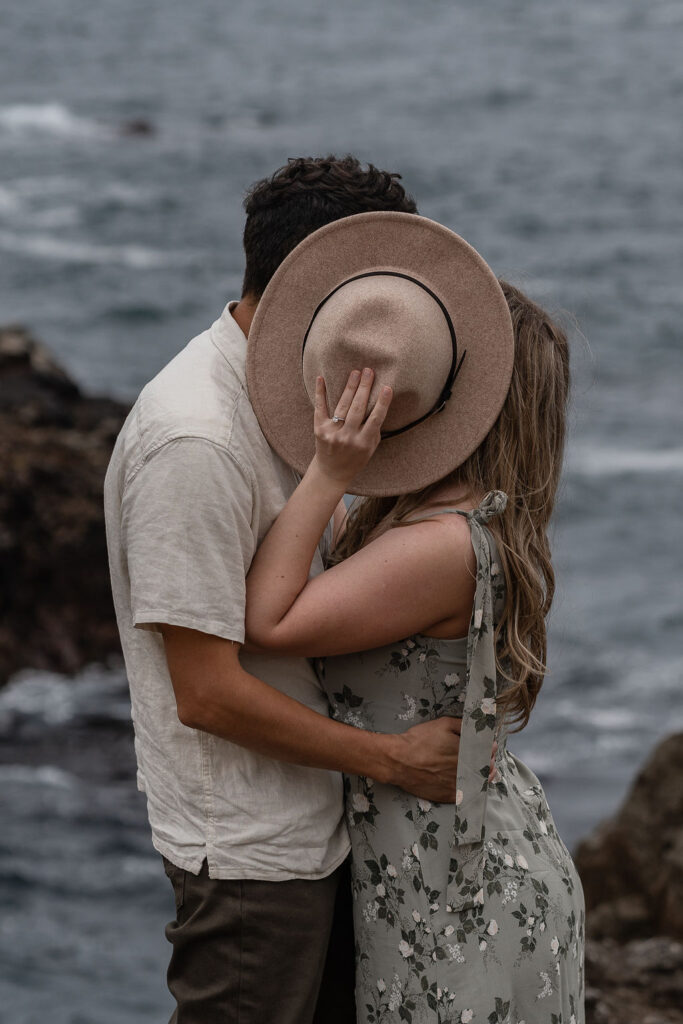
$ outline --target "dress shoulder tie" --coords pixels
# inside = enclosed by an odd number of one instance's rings
[[[491,550],[486,522],[505,510],[508,495],[498,489],[486,493],[476,510],[455,510],[470,522],[472,543],[477,562],[475,595],[468,634],[467,653],[466,689],[460,738],[460,751],[457,773],[456,818],[454,833],[454,846],[483,840],[491,754],[497,728],[496,708],[497,686],[491,571]]]

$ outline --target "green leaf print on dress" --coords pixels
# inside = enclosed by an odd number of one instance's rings
[[[494,538],[485,523],[505,509],[505,494],[491,491],[475,511],[449,510],[468,519],[477,565],[475,599],[467,638],[446,641],[418,634],[375,650],[326,659],[323,681],[335,717],[362,728],[394,733],[443,714],[463,717],[455,805],[430,803],[369,778],[345,777],[346,814],[353,847],[353,888],[357,959],[358,1024],[585,1024],[583,963],[584,921],[583,890],[570,855],[558,834],[540,782],[533,772],[507,749],[506,729],[496,705],[501,682],[496,669],[494,632],[505,602],[505,585]],[[494,737],[499,742],[493,779],[489,781],[490,757]]]

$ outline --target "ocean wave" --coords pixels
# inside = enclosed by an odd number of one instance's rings
[[[683,472],[683,448],[678,448],[655,450],[634,449],[630,450],[608,447],[576,448],[568,454],[567,470],[570,474],[580,476],[616,476],[634,474],[648,474],[671,473],[678,474]]]
[[[11,214],[22,208],[22,202],[16,194],[4,185],[0,185],[0,214]]]
[[[75,241],[70,241],[48,235],[28,235],[4,231],[0,231],[0,248],[7,252],[25,255],[41,259],[73,264],[96,265],[114,264],[142,270],[185,265],[194,261],[195,255],[191,253],[183,255],[164,252],[135,244],[107,246]]]
[[[0,692],[0,738],[11,736],[17,719],[44,727],[60,727],[77,719],[93,715],[115,722],[130,722],[130,704],[124,668],[107,668],[93,663],[74,678],[51,672],[27,670],[14,676]]]
[[[75,114],[62,104],[52,102],[40,104],[14,104],[0,108],[0,128],[16,134],[43,134],[67,138],[106,138],[112,134],[105,126],[95,120]]]
[[[23,764],[6,764],[0,766],[0,782],[4,787],[8,784],[21,784],[64,789],[72,789],[77,782],[75,776],[59,767],[45,764],[35,766]]]

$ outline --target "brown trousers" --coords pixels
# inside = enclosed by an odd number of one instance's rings
[[[355,1024],[353,935],[349,868],[348,861],[326,878],[312,881],[299,879],[278,882],[210,879],[206,860],[198,876],[179,868],[164,858],[164,867],[174,889],[177,917],[165,930],[173,949],[168,971],[168,986],[178,1005],[169,1024]]]

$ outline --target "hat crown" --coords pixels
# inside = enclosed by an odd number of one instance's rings
[[[325,379],[330,410],[334,410],[352,370],[370,367],[376,372],[368,407],[373,408],[381,386],[390,385],[393,390],[393,399],[383,428],[388,431],[400,429],[428,414],[438,401],[448,378],[453,358],[452,338],[446,315],[434,295],[422,282],[399,271],[378,269],[348,280],[337,286],[317,308],[307,332],[303,354],[303,378],[310,401],[314,402],[316,377],[321,374]]]

